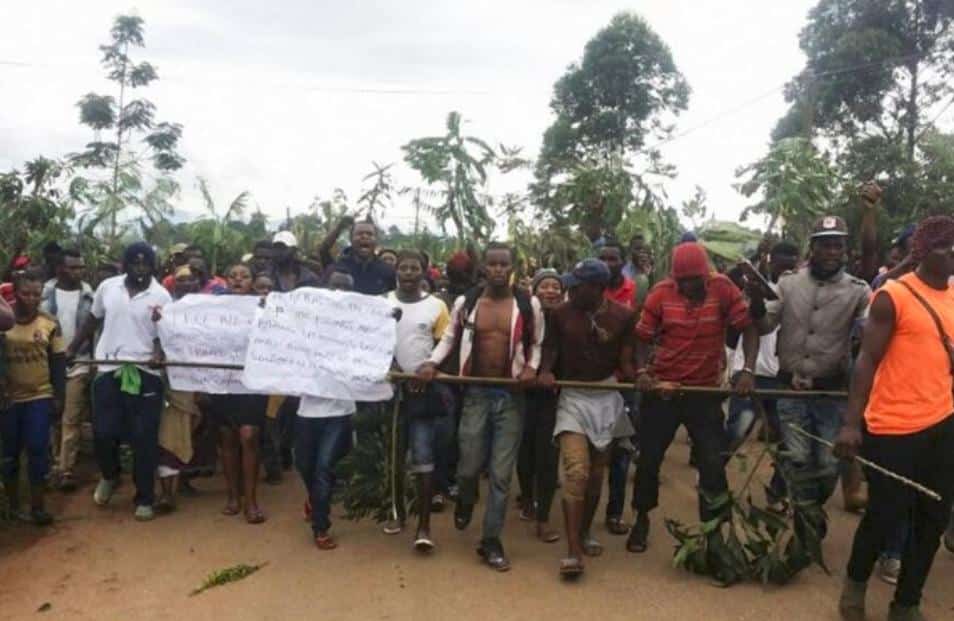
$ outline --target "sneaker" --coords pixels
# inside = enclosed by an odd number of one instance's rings
[[[462,502],[458,502],[455,507],[454,518],[454,523],[457,530],[465,530],[469,525],[472,519],[474,507],[471,505],[466,505]]]
[[[487,565],[500,572],[505,572],[509,570],[511,566],[508,558],[507,558],[502,545],[499,539],[485,539],[480,542],[477,551],[478,555],[482,557]]]
[[[404,525],[402,521],[394,519],[389,519],[391,520],[386,521],[382,529],[383,533],[387,535],[395,535],[399,534],[403,531]]]
[[[436,546],[430,536],[429,531],[421,529],[417,532],[413,546],[415,550],[422,553],[427,553],[433,551]]]
[[[96,488],[93,496],[95,504],[99,506],[105,506],[110,502],[116,487],[116,482],[105,479],[101,479]]]
[[[153,520],[155,517],[155,512],[152,506],[146,505],[140,505],[136,507],[134,515],[136,521],[144,522]]]
[[[446,500],[443,494],[437,493],[432,497],[431,508],[432,513],[439,513],[443,512],[446,504]]]

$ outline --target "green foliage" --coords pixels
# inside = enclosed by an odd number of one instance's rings
[[[147,86],[159,78],[155,67],[147,62],[137,62],[129,55],[132,47],[144,48],[144,20],[135,16],[118,16],[110,32],[111,42],[101,46],[102,60],[108,79],[116,84],[116,95],[86,94],[79,100],[80,122],[95,131],[95,138],[80,152],[70,156],[72,163],[79,167],[100,171],[94,181],[88,182],[84,198],[100,215],[95,220],[108,223],[108,243],[115,246],[123,235],[119,216],[129,206],[141,206],[145,199],[138,193],[142,190],[141,167],[147,160],[160,175],[179,170],[186,160],[176,151],[183,131],[180,124],[155,121],[156,108],[152,102],[142,98],[127,100],[133,90]],[[100,135],[106,131],[112,132],[112,139],[105,139]]]
[[[704,498],[715,517],[705,522],[688,527],[673,519],[666,519],[666,527],[676,541],[673,559],[674,566],[698,574],[708,576],[724,587],[746,580],[758,581],[764,584],[785,584],[799,572],[815,562],[827,572],[821,549],[821,538],[817,529],[811,524],[821,524],[826,518],[819,508],[812,506],[795,504],[784,514],[759,507],[754,503],[748,490],[763,459],[768,453],[777,458],[778,447],[767,444],[750,470],[746,461],[741,462],[749,475],[738,493],[727,492],[715,498]],[[795,522],[802,524],[804,528],[796,529]]]
[[[936,156],[938,147],[945,148],[938,139],[937,121],[954,99],[954,29],[954,3],[934,0],[821,0],[809,13],[808,22],[800,36],[800,44],[807,57],[806,68],[789,83],[785,94],[792,107],[774,129],[773,140],[799,135],[816,139],[832,152],[832,158],[842,177],[856,185],[875,178],[884,189],[879,227],[884,239],[897,229],[939,210],[950,214],[949,162]],[[851,192],[844,192],[835,203],[838,212],[853,224]]]
[[[494,222],[487,209],[487,201],[479,194],[487,182],[488,170],[495,162],[496,154],[489,144],[475,136],[464,136],[461,132],[462,118],[458,112],[453,111],[448,114],[446,122],[447,133],[443,136],[429,137],[413,140],[402,147],[407,164],[419,173],[426,183],[438,185],[443,191],[443,202],[431,210],[445,232],[447,223],[451,222],[462,245],[467,238],[486,240],[493,229]]]
[[[240,564],[216,571],[212,573],[206,578],[201,586],[190,593],[190,596],[195,596],[209,589],[228,584],[241,580],[253,574],[266,565],[268,563],[262,563],[255,565]]]
[[[696,185],[694,194],[692,198],[682,203],[681,210],[682,215],[692,223],[693,230],[699,229],[705,220],[708,214],[707,195],[702,187]]]
[[[675,170],[663,161],[659,151],[650,141],[657,145],[671,135],[673,118],[687,107],[689,87],[673,60],[669,48],[641,17],[631,13],[620,13],[587,44],[581,62],[570,66],[565,74],[555,84],[551,107],[557,118],[544,134],[542,149],[535,168],[535,182],[532,187],[534,202],[555,221],[584,225],[591,230],[610,230],[618,224],[630,204],[658,204],[659,195],[652,178],[672,176]],[[638,164],[639,173],[630,169]]]
[[[759,161],[739,169],[735,176],[747,179],[735,186],[746,197],[760,196],[760,201],[744,209],[741,220],[745,221],[750,214],[768,215],[770,219],[767,232],[772,232],[779,221],[784,223],[786,237],[796,241],[806,240],[815,217],[830,209],[838,181],[838,177],[826,158],[807,139],[794,137],[783,139],[774,144],[767,155]]]
[[[63,179],[69,176],[68,164],[41,157],[25,163],[24,172],[13,171],[0,175],[0,264],[5,269],[14,255],[24,253],[39,257],[42,246],[52,240],[64,240],[70,235],[70,224],[75,215],[74,203],[69,194],[60,187]]]
[[[375,170],[364,177],[363,181],[372,181],[372,185],[358,199],[359,210],[363,209],[367,217],[376,222],[376,216],[384,214],[386,208],[392,205],[395,191],[394,183],[390,170],[393,164],[383,166],[375,162],[371,162]]]

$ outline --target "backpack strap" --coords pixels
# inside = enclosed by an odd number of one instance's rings
[[[945,331],[940,317],[928,301],[906,282],[899,280],[897,282],[906,288],[918,301],[930,315],[935,325],[943,345],[948,354],[951,375],[954,375],[954,347],[950,338]]]

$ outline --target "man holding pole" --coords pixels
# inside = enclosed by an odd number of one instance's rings
[[[455,350],[459,350],[458,375],[503,379],[515,379],[525,386],[535,381],[541,358],[544,320],[539,301],[513,289],[510,283],[513,270],[513,250],[504,244],[490,243],[484,251],[486,286],[473,289],[455,301],[451,321],[431,356],[418,370],[418,377],[427,383],[434,379],[439,365]],[[505,518],[510,484],[522,433],[522,395],[510,388],[498,385],[475,386],[465,388],[459,434],[460,459],[458,467],[459,496],[454,518],[457,530],[465,530],[472,518],[480,472],[489,453],[489,494],[478,552],[491,567],[499,571],[507,571],[511,567],[500,540]]]
[[[128,433],[134,456],[133,478],[135,483],[135,519],[145,521],[154,519],[154,483],[159,456],[158,432],[163,401],[163,383],[158,371],[150,366],[124,364],[99,365],[93,385],[93,415],[94,449],[102,477],[94,493],[94,500],[98,506],[105,506],[112,497],[120,476],[119,444],[124,432]],[[147,360],[158,363],[162,357],[153,311],[171,301],[171,295],[155,280],[156,256],[152,248],[144,242],[137,242],[126,248],[123,258],[124,273],[102,282],[96,291],[89,317],[67,350],[67,357],[72,358],[101,326],[101,333],[95,352],[96,359]]]
[[[901,571],[888,619],[895,621],[924,619],[919,610],[920,596],[951,511],[954,488],[954,409],[952,377],[954,361],[950,338],[954,333],[954,291],[948,283],[954,272],[954,219],[945,215],[925,219],[914,233],[912,255],[919,265],[915,272],[885,284],[874,297],[863,336],[862,349],[854,369],[845,422],[836,440],[835,453],[848,459],[858,454],[941,495],[941,500],[932,499],[875,470],[868,470],[869,504],[856,532],[839,607],[843,619],[864,620],[866,586],[884,543],[906,517],[912,527],[901,561]]]
[[[542,388],[555,387],[554,368],[560,380],[574,380],[588,382],[617,381],[617,370],[622,380],[632,381],[634,313],[625,306],[603,297],[611,278],[611,270],[600,260],[588,259],[579,263],[563,280],[569,292],[569,300],[553,310],[549,318],[539,381]],[[632,435],[632,427],[625,413],[623,398],[619,391],[564,388],[559,397],[554,435],[560,446],[564,470],[563,505],[569,556],[562,561],[560,571],[564,577],[576,577],[583,573],[583,556],[598,556],[603,548],[589,533],[599,500],[605,471],[615,438]]]
[[[645,394],[641,411],[640,447],[633,504],[638,516],[627,541],[627,550],[639,554],[647,549],[650,524],[648,512],[658,505],[659,471],[665,454],[679,426],[684,424],[691,438],[699,472],[700,514],[703,522],[716,517],[721,509],[714,501],[727,490],[723,453],[727,446],[721,411],[722,395],[677,394],[680,385],[717,387],[724,372],[724,347],[726,330],[730,327],[742,333],[745,366],[735,377],[735,390],[742,395],[750,393],[755,383],[754,368],[758,351],[759,338],[740,290],[725,276],[710,272],[707,251],[697,242],[686,242],[674,247],[672,255],[672,276],[656,285],[648,296],[636,329],[636,388]],[[655,343],[655,358],[649,366],[650,347]]]
[[[826,216],[817,220],[810,242],[811,255],[809,265],[778,280],[777,301],[765,304],[757,289],[750,290],[753,317],[757,320],[760,334],[769,334],[778,327],[779,380],[783,387],[798,390],[844,390],[848,382],[847,370],[850,362],[852,330],[856,321],[862,319],[868,306],[870,289],[864,281],[846,273],[844,268],[848,233],[845,221],[838,217]],[[839,474],[839,461],[831,452],[794,431],[791,424],[831,442],[838,432],[846,405],[845,400],[832,398],[806,399],[778,399],[777,408],[785,450],[778,464],[788,483],[791,496],[804,509],[796,514],[796,531],[804,537],[808,527],[817,539],[823,539],[827,531],[826,519],[822,508],[835,489]]]

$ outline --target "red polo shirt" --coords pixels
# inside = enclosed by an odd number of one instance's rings
[[[635,309],[635,303],[636,285],[634,281],[624,276],[622,283],[618,288],[614,289],[607,287],[604,292],[604,297],[609,300],[616,302],[631,310]]]
[[[679,293],[675,280],[667,279],[654,286],[646,299],[636,331],[638,339],[655,345],[652,372],[657,379],[688,385],[713,386],[719,384],[725,365],[725,333],[728,326],[741,331],[751,323],[748,306],[739,289],[726,277],[720,274],[712,274],[707,278],[705,299],[701,305],[693,305]]]

